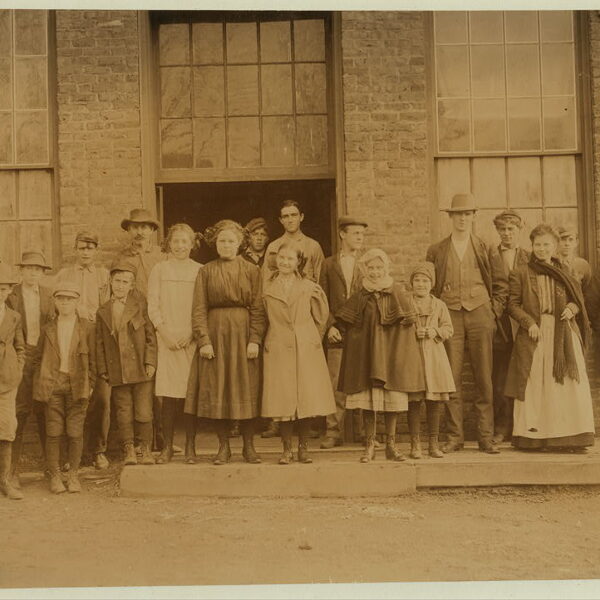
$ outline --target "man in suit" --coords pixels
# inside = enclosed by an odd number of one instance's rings
[[[452,231],[450,236],[428,248],[426,260],[434,263],[436,279],[433,293],[447,304],[455,333],[445,344],[457,391],[451,395],[447,407],[447,422],[448,440],[442,449],[446,453],[462,449],[464,445],[462,383],[462,374],[465,344],[468,342],[470,360],[475,381],[479,392],[474,404],[477,416],[479,450],[493,455],[499,452],[493,441],[494,428],[492,371],[493,339],[496,328],[496,320],[503,315],[508,293],[508,283],[499,257],[493,257],[484,242],[472,233],[472,226],[476,210],[475,198],[469,193],[455,194],[447,211],[452,222]]]
[[[492,376],[494,395],[494,444],[510,439],[512,432],[513,420],[512,416],[514,401],[504,395],[504,388],[513,345],[514,338],[518,329],[518,325],[508,314],[505,310],[499,320],[499,324],[493,342],[493,372]],[[509,209],[498,214],[494,219],[494,224],[500,238],[500,244],[493,249],[492,254],[495,260],[500,259],[506,279],[511,271],[527,264],[529,260],[529,252],[519,247],[519,240],[523,226],[523,221],[521,217],[516,211]]]
[[[343,425],[345,409],[345,394],[336,390],[338,381],[342,355],[342,338],[340,332],[334,325],[334,316],[336,312],[352,294],[360,288],[361,279],[358,267],[358,258],[363,247],[367,224],[365,220],[349,216],[343,216],[338,219],[338,230],[341,241],[341,247],[340,252],[327,258],[324,263],[319,282],[327,297],[330,311],[327,330],[327,361],[335,395],[336,407],[336,413],[327,416],[326,422],[327,426],[325,437],[321,444],[321,448],[329,449],[343,444]]]
[[[41,251],[24,251],[19,265],[21,282],[13,288],[6,302],[8,307],[20,314],[25,342],[25,361],[23,369],[23,376],[17,391],[16,404],[17,429],[12,451],[11,478],[13,486],[20,490],[18,471],[22,451],[24,430],[31,413],[35,416],[42,452],[45,456],[46,428],[44,411],[45,404],[33,400],[34,359],[41,330],[56,314],[51,290],[40,284],[45,271],[51,269]]]

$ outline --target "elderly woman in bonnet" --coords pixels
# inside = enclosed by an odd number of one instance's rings
[[[455,391],[455,386],[450,365],[443,342],[453,336],[453,328],[449,312],[445,303],[432,295],[431,290],[435,283],[435,268],[432,262],[423,262],[413,269],[410,276],[410,282],[412,289],[412,299],[417,318],[415,333],[419,346],[422,369],[424,373],[425,389],[419,392],[409,393],[408,421],[411,440],[411,458],[418,459],[422,456],[420,444],[420,417],[422,400],[426,404],[429,441],[429,455],[434,458],[440,458],[444,456],[438,446],[439,424],[442,409],[451,392]]]
[[[346,409],[362,408],[367,446],[360,462],[371,462],[375,456],[376,412],[384,412],[386,435],[386,458],[395,461],[405,460],[404,456],[395,446],[396,425],[399,412],[408,410],[408,393],[426,389],[420,361],[419,347],[412,326],[417,320],[410,296],[390,276],[390,259],[381,249],[371,249],[360,258],[359,263],[363,277],[361,289],[351,296],[336,314],[336,325],[343,335],[344,347],[338,389],[346,395]]]
[[[594,443],[594,422],[590,389],[584,359],[583,348],[589,336],[588,320],[580,285],[555,256],[560,235],[549,225],[542,223],[531,231],[532,253],[529,264],[518,268],[510,274],[508,312],[519,324],[508,372],[505,394],[515,399],[514,412],[513,445],[520,449],[566,449],[583,452]]]

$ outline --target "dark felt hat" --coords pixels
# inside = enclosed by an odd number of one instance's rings
[[[31,251],[24,251],[22,254],[21,262],[17,263],[17,266],[23,267],[24,266],[37,266],[42,268],[46,270],[51,268],[47,263],[43,252],[30,250]]]
[[[453,196],[450,207],[444,210],[449,213],[456,212],[472,211],[476,211],[477,209],[474,196],[470,193],[458,193]]]
[[[122,229],[127,230],[131,224],[149,224],[155,229],[159,229],[159,224],[157,220],[153,218],[148,210],[143,208],[136,208],[131,210],[129,218],[123,219],[121,223]]]

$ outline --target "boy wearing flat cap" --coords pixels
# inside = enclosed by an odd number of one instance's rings
[[[22,283],[15,285],[6,302],[8,306],[20,314],[25,342],[25,361],[22,378],[17,392],[16,403],[17,429],[12,451],[11,479],[14,486],[21,489],[18,474],[23,442],[23,433],[30,414],[35,415],[42,454],[45,454],[46,431],[45,422],[45,404],[33,401],[34,358],[42,327],[54,317],[55,309],[51,289],[39,284],[45,272],[50,269],[42,252],[36,251],[24,251],[18,265]]]
[[[266,248],[269,241],[268,228],[264,218],[259,217],[251,220],[246,224],[245,228],[248,233],[248,244],[241,254],[244,259],[262,268],[264,261]]]
[[[577,256],[578,234],[575,228],[568,226],[566,227],[562,226],[557,229],[560,239],[557,250],[558,257],[580,284],[583,292],[586,293],[592,278],[591,265],[583,258]]]
[[[10,479],[12,446],[17,430],[16,406],[15,401],[25,359],[25,345],[20,314],[6,305],[6,300],[17,281],[8,265],[0,264],[0,346],[4,349],[0,356],[0,492],[11,499],[19,499],[23,498],[21,491],[12,484]]]
[[[462,449],[464,445],[462,379],[464,352],[468,342],[469,355],[478,394],[474,406],[477,416],[479,450],[493,455],[499,452],[492,439],[494,434],[492,369],[493,339],[496,328],[496,322],[503,314],[508,294],[508,282],[499,258],[493,255],[481,239],[472,234],[472,226],[476,209],[475,200],[471,193],[454,194],[448,213],[452,223],[451,235],[428,248],[426,260],[433,263],[435,268],[435,284],[432,293],[446,303],[450,313],[454,334],[445,344],[456,388],[447,404],[447,422],[448,440],[441,450],[446,453]]]
[[[153,408],[153,382],[157,361],[157,343],[155,331],[148,315],[146,302],[140,294],[132,293],[137,268],[129,261],[121,261],[110,269],[112,298],[99,309],[96,326],[97,374],[112,386],[113,402],[126,465],[138,464],[134,445],[134,433],[140,441],[142,464],[155,464],[151,452]]]
[[[50,480],[50,491],[56,494],[66,491],[59,472],[60,446],[61,437],[66,433],[68,440],[68,461],[70,465],[66,489],[72,493],[80,492],[81,488],[78,473],[83,447],[83,430],[89,399],[95,381],[94,330],[91,322],[76,315],[81,289],[76,282],[66,279],[57,281],[53,295],[58,315],[44,326],[39,339],[35,360],[36,370],[34,378],[34,399],[45,403],[46,425],[46,457]]]
[[[362,252],[367,224],[366,220],[346,215],[338,218],[338,231],[341,242],[340,251],[326,259],[322,268],[319,282],[327,297],[329,305],[329,316],[327,326],[327,361],[334,391],[336,406],[336,413],[329,415],[326,420],[327,428],[325,436],[321,444],[321,448],[329,449],[343,444],[343,428],[345,409],[345,394],[337,390],[342,356],[342,337],[340,332],[333,324],[335,320],[334,316],[350,296],[360,289],[362,279],[358,265],[358,259]]]
[[[76,255],[75,264],[61,268],[57,276],[58,279],[70,279],[79,285],[81,292],[77,307],[78,316],[95,324],[97,309],[110,298],[109,275],[108,270],[104,267],[96,264],[96,260],[99,242],[98,237],[94,232],[84,230],[77,233],[74,247]],[[94,466],[98,469],[108,468],[109,464],[106,454],[110,424],[110,387],[102,379],[97,379],[91,399],[85,426],[87,451],[93,455]]]

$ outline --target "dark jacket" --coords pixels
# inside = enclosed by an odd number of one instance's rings
[[[20,383],[25,356],[25,346],[20,314],[6,306],[4,317],[0,323],[0,393],[4,393],[15,389]]]
[[[504,271],[502,260],[498,253],[493,253],[480,238],[471,233],[471,241],[481,275],[491,300],[491,306],[496,318],[499,327],[501,327],[500,319],[504,311],[508,295],[508,279]],[[451,245],[451,235],[439,242],[430,246],[427,252],[426,261],[434,263],[436,280],[432,293],[439,298],[444,288],[447,263]]]
[[[155,331],[147,313],[147,304],[140,294],[130,292],[127,297],[119,329],[114,332],[112,322],[112,299],[100,307],[97,314],[96,331],[97,371],[99,375],[107,375],[111,386],[138,383],[150,380],[146,374],[145,365],[157,366],[157,343]]]
[[[89,398],[95,379],[94,325],[88,321],[77,317],[71,343],[69,362],[69,371],[73,400]],[[59,376],[60,360],[60,354],[57,325],[58,319],[54,318],[42,328],[34,359],[35,371],[33,386],[33,394],[34,400],[45,402],[49,401]]]
[[[44,325],[50,321],[55,316],[56,312],[51,290],[40,285],[39,287],[40,305],[40,332]],[[12,309],[20,314],[25,342],[27,339],[27,324],[26,315],[22,291],[22,283],[14,286],[5,303]]]

